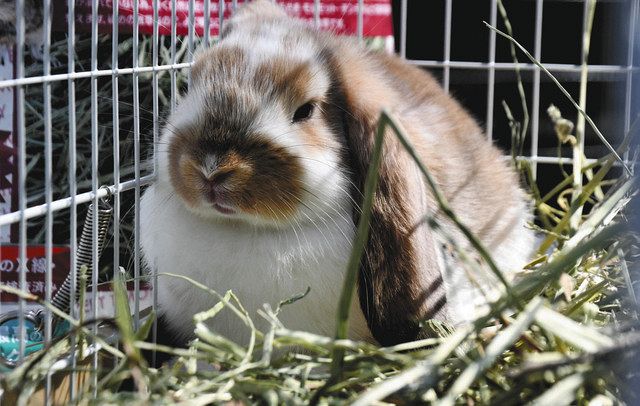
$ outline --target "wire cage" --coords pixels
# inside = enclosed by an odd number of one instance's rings
[[[181,93],[190,87],[189,69],[198,51],[212,45],[221,26],[243,1],[191,0],[42,0],[15,0],[15,38],[5,38],[0,69],[0,138],[2,145],[0,191],[0,283],[51,302],[69,274],[68,291],[77,292],[82,264],[91,274],[86,301],[79,304],[72,293],[68,314],[77,320],[82,310],[89,320],[113,313],[113,298],[105,283],[123,270],[132,278],[129,295],[136,328],[145,317],[144,309],[157,307],[157,294],[143,277],[147,274],[140,256],[140,194],[153,181],[158,166],[153,157],[165,115],[176,108]],[[537,179],[557,179],[558,164],[572,165],[573,157],[556,149],[556,135],[545,113],[549,102],[562,99],[542,68],[518,54],[519,62],[513,60],[506,41],[480,22],[503,29],[498,1],[287,0],[282,2],[290,13],[303,16],[310,24],[356,36],[374,46],[394,50],[408,62],[433,71],[446,91],[454,93],[483,125],[487,138],[509,151],[511,139],[502,101],[516,111],[521,102],[517,94],[514,71],[521,72],[531,115],[526,144],[518,159],[530,161]],[[640,0],[607,0],[598,5],[591,58],[597,61],[588,65],[590,92],[596,94],[588,112],[602,118],[604,134],[615,134],[609,141],[615,145],[629,129],[640,108],[637,91],[640,41],[638,34]],[[517,22],[514,34],[544,66],[577,93],[584,54],[573,55],[587,28],[588,1],[525,0],[509,2],[509,11]],[[16,363],[21,364],[29,341],[27,328],[35,302],[4,290],[0,297],[0,315],[16,310]],[[579,146],[589,164],[605,154],[595,134],[588,132]],[[47,307],[43,312],[42,343],[50,343],[55,337],[56,315]],[[111,226],[102,225],[98,207],[111,206]],[[395,33],[377,30],[380,24],[391,27],[392,10]],[[50,394],[54,386],[50,378],[44,392]],[[72,399],[77,388],[74,383],[68,385]],[[560,108],[567,113],[573,110],[568,103]],[[85,215],[90,227],[82,232]],[[100,255],[102,239],[106,239],[104,252]],[[76,365],[72,355],[66,365]],[[92,365],[100,362],[96,352]]]

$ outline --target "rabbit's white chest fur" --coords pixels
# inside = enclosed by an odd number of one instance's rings
[[[350,251],[353,226],[348,216],[314,224],[304,224],[288,229],[272,230],[234,223],[221,223],[203,219],[186,210],[178,198],[166,185],[155,184],[145,192],[141,204],[142,247],[147,264],[159,273],[172,273],[184,275],[222,294],[230,289],[236,294],[259,328],[265,328],[265,321],[255,312],[268,302],[273,308],[281,301],[303,292],[311,286],[310,294],[293,305],[284,307],[279,317],[287,328],[298,329],[333,336],[336,308],[343,283],[344,272]],[[192,315],[213,307],[219,299],[181,279],[160,275],[157,284],[160,311],[176,334],[183,338],[191,337],[194,327]],[[209,322],[215,331],[237,342],[246,342],[249,330],[229,311],[224,311]],[[356,298],[352,307],[349,337],[371,341],[371,336]],[[344,201],[345,210],[350,206]]]

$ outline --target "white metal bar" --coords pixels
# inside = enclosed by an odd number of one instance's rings
[[[140,282],[140,186],[139,182],[140,176],[140,113],[139,90],[139,80],[138,73],[133,73],[133,114],[134,136],[134,178],[136,181],[134,189],[134,291],[134,327],[137,331],[140,321],[140,302],[139,300]],[[138,2],[134,0],[133,5],[133,67],[138,68],[139,52],[139,17]],[[192,29],[192,24],[189,28],[191,43],[193,40]],[[190,13],[193,14],[193,0],[190,0]]]
[[[118,77],[117,70],[119,65],[118,56],[118,43],[119,35],[118,24],[112,24],[112,67],[114,70],[112,76],[112,125],[113,129],[112,133],[113,143],[113,179],[114,185],[119,185],[121,180],[120,169],[120,149],[119,112],[119,100]],[[119,188],[116,188],[113,198],[113,272],[114,279],[119,272],[120,256],[120,223],[121,197]],[[119,10],[119,0],[113,0],[113,21],[118,21]]]
[[[188,62],[192,63],[194,59],[194,37],[195,21],[194,4],[194,0],[189,0],[188,3]],[[187,72],[188,89],[191,89],[192,84],[191,71],[189,68]]]
[[[541,164],[556,164],[556,165],[560,163],[565,164],[573,164],[574,161],[573,158],[567,157],[558,158],[557,156],[553,157],[541,156],[534,157],[530,156],[518,156],[517,159],[531,162]],[[584,165],[589,165],[597,162],[599,160],[591,158],[590,160],[589,158],[582,161]],[[511,156],[505,156],[504,159],[511,159]],[[617,161],[614,165],[617,166],[621,164]],[[630,162],[625,162],[626,165],[630,164]]]
[[[447,66],[458,69],[486,69],[490,67],[489,63],[482,62],[460,61],[452,61],[418,60],[408,59],[407,62],[418,66],[443,68]],[[625,66],[609,65],[590,65],[590,74],[624,74],[628,72],[640,72],[640,67],[636,66],[629,67]],[[581,69],[579,65],[567,64],[549,63],[544,65],[550,72],[562,72],[579,73]],[[497,61],[494,65],[496,70],[511,70],[515,69],[515,64],[510,62],[501,63]],[[536,66],[533,64],[519,63],[520,70],[534,70]]]
[[[531,134],[531,156],[535,158],[538,154],[539,144],[539,127],[540,105],[540,94],[541,74],[539,66],[534,66],[533,71],[533,81]],[[543,0],[536,0],[535,27],[534,52],[534,56],[539,62],[541,59],[542,35],[543,9]],[[537,179],[537,161],[534,160],[531,166],[533,179]]]
[[[627,68],[633,68],[633,64],[634,52],[636,23],[638,19],[639,0],[632,0],[630,6],[629,36],[627,54]],[[632,103],[632,83],[633,79],[632,70],[629,70],[626,75],[625,84],[625,106],[624,131],[625,135],[629,131],[632,117],[631,105]],[[629,152],[628,150],[624,152],[624,158],[626,161],[629,157]]]
[[[46,207],[45,228],[45,259],[46,263],[45,280],[45,301],[51,304],[53,283],[52,281],[53,267],[52,255],[53,235],[53,213],[51,209],[53,180],[52,173],[52,117],[51,94],[51,83],[43,83],[43,94],[44,104],[43,108],[44,128],[45,160],[45,203]],[[51,0],[43,0],[43,76],[50,75],[51,71]],[[52,315],[48,307],[45,311],[45,344],[50,343],[52,338]],[[45,405],[51,405],[51,374],[48,372],[45,384]]]
[[[444,60],[443,83],[443,87],[446,92],[449,93],[450,77],[450,71],[451,63],[450,59],[451,41],[452,7],[452,0],[446,0],[445,7],[445,21],[444,44]]]
[[[93,200],[105,197],[110,193],[115,194],[117,187],[122,192],[134,189],[138,182],[135,178],[128,181],[120,183],[119,185],[110,185],[106,188],[101,188],[95,193],[91,191],[79,194],[71,193],[69,197],[64,198],[53,201],[50,206],[53,212],[59,211],[68,208],[73,208],[78,205],[87,203]],[[5,214],[0,217],[0,225],[14,224],[20,221],[23,216],[26,220],[46,215],[47,207],[46,203],[27,208],[23,211],[17,211]],[[141,187],[150,184],[155,177],[151,174],[141,177],[139,183]],[[70,174],[75,174],[75,163],[76,155],[75,150],[70,151],[70,166],[73,160],[74,169],[70,167]],[[74,191],[77,190],[76,181],[69,179]],[[75,134],[75,124],[72,133],[70,130],[70,135]],[[72,243],[75,244],[76,238],[72,236]]]
[[[97,197],[98,183],[99,142],[98,135],[98,85],[96,77],[92,77],[90,81],[91,93],[91,184],[94,195],[93,203],[92,236],[92,279],[91,283],[92,299],[92,315],[93,319],[97,319],[98,314],[97,310],[98,302],[98,276],[99,272],[98,255],[98,201]],[[98,69],[98,4],[98,0],[93,0],[92,5],[91,44],[91,69],[94,71]],[[97,354],[94,354],[92,361],[92,385],[94,394],[96,394],[98,389],[98,372],[99,362]],[[97,335],[97,325],[93,324],[92,329],[93,333]]]
[[[171,65],[176,65],[176,40],[177,42],[176,27],[177,20],[176,13],[176,0],[171,0],[171,42],[170,51]],[[171,92],[170,90],[171,98],[171,112],[175,111],[177,103],[177,82],[176,71],[177,70],[173,69],[170,71],[171,75]]]
[[[102,69],[104,70],[87,71],[21,78],[0,81],[0,88],[14,87],[58,81],[109,76],[113,74],[113,69]],[[485,62],[453,61],[446,62],[433,60],[421,60],[407,59],[407,62],[418,66],[443,68],[447,66],[458,69],[489,69],[489,64]],[[192,63],[184,62],[153,66],[149,66],[134,68],[119,68],[116,73],[121,76],[137,73],[139,74],[166,71],[172,71],[191,67]],[[605,74],[616,75],[640,72],[640,67],[636,66],[601,65],[590,65],[590,74]],[[580,73],[580,65],[549,63],[544,65],[550,72],[561,72]],[[514,70],[515,64],[496,62],[494,66],[496,70]],[[519,64],[520,70],[535,70],[535,65],[523,63]]]
[[[320,26],[320,0],[314,0],[314,26],[317,30]]]
[[[210,19],[211,21],[210,14],[210,1],[212,0],[205,0],[204,3],[204,47],[207,48],[210,46]],[[156,8],[153,13],[157,12]]]
[[[152,77],[153,119],[153,176],[155,177],[158,172],[158,163],[157,156],[159,133],[159,122],[158,118],[159,114],[158,76],[155,70]],[[152,64],[154,67],[158,65],[158,46],[159,34],[157,20],[158,22],[158,0],[153,0],[153,9],[154,19],[152,39],[153,40],[152,57]],[[153,309],[156,310],[158,306],[157,279],[157,268],[151,267],[153,287]],[[210,0],[205,0],[205,47],[208,47],[209,29],[209,22],[210,18],[209,11],[209,6]],[[152,342],[157,343],[157,321],[154,321],[152,329]],[[152,353],[152,365],[156,365],[156,353],[154,349]]]
[[[364,8],[364,0],[358,0],[357,19],[357,35],[359,40],[363,42],[364,34],[363,20]]]
[[[76,113],[75,80],[70,78],[68,81],[68,115],[69,137],[68,166],[69,199],[70,215],[69,221],[70,225],[69,235],[70,259],[71,291],[76,293],[77,289],[76,283],[77,279],[76,258],[74,254],[77,249],[77,203],[76,164]],[[67,63],[69,76],[75,72],[75,18],[68,18],[67,27]],[[77,390],[76,360],[74,350],[70,354],[71,372],[69,390],[69,395],[70,401],[74,401]],[[75,16],[75,0],[68,0],[67,5],[68,15]],[[71,317],[75,318],[75,304],[76,302],[75,295],[71,295],[70,312]],[[75,345],[75,336],[73,334],[69,342],[72,349]],[[53,203],[49,206],[52,210]]]
[[[27,272],[27,257],[26,253],[27,243],[27,220],[24,214],[27,205],[26,174],[26,151],[25,115],[24,106],[25,100],[23,87],[16,88],[16,106],[15,106],[17,122],[16,126],[18,142],[18,190],[19,196],[18,201],[20,214],[21,212],[19,227],[19,249],[20,265],[19,286],[21,291],[26,292],[27,290],[26,276]],[[16,50],[15,67],[16,77],[20,78],[24,77],[24,39],[25,35],[24,8],[24,0],[16,0]],[[19,348],[19,353],[18,362],[20,363],[24,360],[25,344],[25,321],[24,317],[25,307],[25,299],[19,298]]]
[[[224,20],[225,4],[224,0],[219,0],[218,13],[219,21],[219,25],[218,38],[222,32]]]
[[[402,0],[401,4],[400,27],[400,56],[404,59],[406,59],[406,52],[407,30],[408,17],[407,12],[407,0]]]
[[[489,32],[489,67],[488,72],[487,95],[486,131],[487,140],[491,141],[493,137],[494,102],[495,92],[495,65],[496,43],[496,35],[495,31],[491,30]],[[490,7],[490,24],[495,27],[497,23],[497,0],[492,0]]]
[[[63,74],[56,74],[48,76],[40,76],[15,79],[0,81],[0,88],[12,87],[19,86],[74,79],[93,78],[108,76],[113,75],[113,69],[97,70],[67,73]],[[138,73],[138,74],[165,71],[173,71],[191,67],[191,63],[174,63],[162,65],[133,68],[120,68],[115,71],[120,76]]]

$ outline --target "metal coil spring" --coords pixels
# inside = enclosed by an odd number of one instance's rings
[[[94,205],[90,204],[87,211],[80,239],[76,252],[76,276],[75,281],[76,291],[72,298],[72,290],[73,274],[70,272],[65,280],[56,293],[52,300],[52,304],[63,312],[68,313],[70,309],[71,303],[79,298],[79,291],[81,272],[82,267],[86,265],[87,286],[91,285],[92,281],[93,249],[93,235]],[[113,210],[113,209],[106,200],[101,199],[98,206],[97,221],[97,239],[98,259],[102,252]]]

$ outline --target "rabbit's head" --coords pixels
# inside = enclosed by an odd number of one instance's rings
[[[350,197],[350,182],[344,166],[344,151],[345,111],[335,99],[343,96],[336,91],[335,74],[331,69],[330,37],[305,26],[302,22],[288,18],[280,8],[266,1],[254,1],[241,9],[226,25],[220,42],[199,55],[191,70],[192,86],[168,121],[159,152],[162,177],[166,178],[189,209],[205,217],[233,219],[261,225],[283,226],[335,215]]]

